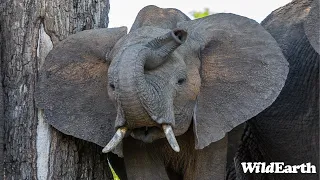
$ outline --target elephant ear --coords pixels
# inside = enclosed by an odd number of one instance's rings
[[[48,55],[41,69],[36,91],[36,103],[38,107],[44,111],[45,118],[47,122],[60,131],[66,134],[95,143],[101,146],[105,146],[112,137],[114,133],[114,121],[116,117],[116,111],[111,101],[109,100],[107,90],[107,76],[108,64],[105,60],[106,53],[108,53],[119,39],[126,34],[127,29],[124,27],[119,28],[109,28],[83,31],[68,37],[57,45],[53,49]]]
[[[320,38],[320,28],[319,15],[320,17],[319,10],[319,0],[314,0],[312,4],[311,3],[311,8],[309,13],[304,24],[305,33],[310,43],[317,53],[320,54],[320,48],[319,44]]]
[[[188,21],[191,19],[179,10],[172,8],[160,8],[156,6],[152,5],[149,5],[140,10],[130,30],[130,32],[131,32],[141,27],[145,26],[149,26],[161,28],[166,29],[173,29],[177,27],[177,23],[179,22]]]
[[[201,86],[194,112],[194,126],[196,149],[202,149],[211,143],[222,139],[226,133],[233,129],[234,127],[255,116],[273,103],[279,94],[285,82],[288,71],[288,64],[276,42],[273,38],[263,27],[253,20],[233,14],[226,14],[222,13],[209,16],[208,17],[179,24],[178,27],[186,30],[189,35],[185,43],[199,51],[198,52],[201,63],[200,73],[201,79]]]

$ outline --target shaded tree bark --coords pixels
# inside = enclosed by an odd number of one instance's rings
[[[52,128],[45,122],[42,111],[38,109],[35,105],[34,97],[35,85],[37,81],[38,72],[47,54],[57,42],[61,41],[69,35],[86,29],[107,27],[108,22],[109,0],[51,0],[11,0],[9,1],[1,1],[0,8],[1,19],[0,20],[0,34],[1,38],[0,47],[1,56],[0,85],[0,160],[4,159],[4,164],[0,163],[0,179],[113,179],[108,166],[107,156],[101,153],[101,147],[63,134]],[[1,113],[3,107],[2,104],[6,105]],[[3,100],[1,99],[3,89]]]
[[[0,47],[0,180],[2,176],[3,178],[3,162],[4,156],[3,152],[4,142],[4,109],[3,92],[2,77],[1,60],[1,56],[2,52]],[[0,37],[1,40],[4,37]],[[1,25],[0,27],[0,32],[1,30]]]

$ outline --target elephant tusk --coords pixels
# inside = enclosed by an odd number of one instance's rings
[[[166,124],[163,124],[162,127],[164,131],[166,137],[171,147],[174,151],[179,152],[180,150],[180,148],[178,144],[174,134],[171,126]]]
[[[118,129],[113,137],[109,142],[103,149],[102,151],[103,153],[107,153],[111,151],[121,142],[125,135],[128,129],[125,127],[120,127],[122,128],[118,128]]]

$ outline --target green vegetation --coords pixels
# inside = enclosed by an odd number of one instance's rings
[[[195,11],[191,12],[192,16],[196,19],[205,17],[210,15],[214,13],[210,12],[209,8],[205,8],[203,11]]]
[[[113,177],[114,180],[120,180],[120,179],[117,175],[109,162],[108,162],[110,170],[111,170]]]

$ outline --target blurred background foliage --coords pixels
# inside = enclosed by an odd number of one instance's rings
[[[212,12],[210,12],[209,8],[204,8],[204,10],[202,11],[193,11],[190,13],[194,18],[195,19],[202,18],[210,15],[214,13]]]

